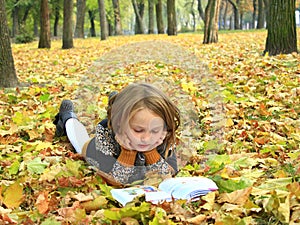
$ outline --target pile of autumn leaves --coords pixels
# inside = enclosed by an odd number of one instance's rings
[[[275,57],[261,56],[265,36],[265,32],[247,33],[221,34],[219,44],[201,46],[202,35],[180,35],[176,37],[158,36],[137,36],[112,38],[104,43],[97,39],[89,40],[76,40],[74,49],[66,51],[60,50],[59,43],[54,42],[51,50],[37,50],[35,44],[23,45],[13,45],[16,68],[21,81],[31,85],[22,88],[0,90],[1,123],[0,136],[0,169],[1,183],[0,192],[0,220],[9,224],[151,224],[228,224],[300,224],[300,159],[300,112],[299,85],[300,79],[299,54],[283,55]],[[110,194],[111,187],[104,184],[93,168],[89,167],[80,156],[74,153],[66,138],[59,139],[54,137],[55,126],[51,123],[62,98],[73,99],[85,75],[91,70],[93,61],[116,46],[145,40],[160,39],[180,45],[192,52],[200,59],[208,63],[211,75],[220,87],[225,117],[223,129],[224,133],[222,141],[217,143],[207,138],[209,132],[211,120],[209,105],[203,98],[203,87],[199,87],[193,80],[187,79],[188,74],[172,65],[166,65],[161,62],[141,62],[116,71],[101,88],[95,98],[96,106],[92,104],[87,108],[92,127],[104,117],[108,94],[114,90],[120,90],[135,78],[134,74],[151,79],[150,74],[167,75],[174,84],[174,95],[182,96],[182,91],[190,96],[199,116],[199,129],[193,133],[198,154],[193,156],[188,164],[182,168],[178,176],[203,176],[210,177],[218,184],[219,192],[214,192],[202,197],[200,201],[192,203],[181,201],[152,205],[141,198],[122,209]],[[206,155],[217,146],[219,150],[218,154]],[[86,88],[92,94],[94,90]]]

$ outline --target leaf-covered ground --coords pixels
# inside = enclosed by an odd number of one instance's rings
[[[202,45],[203,35],[183,34],[173,37],[162,35],[151,35],[112,37],[105,42],[98,39],[74,40],[75,49],[61,50],[61,41],[53,41],[51,50],[37,49],[37,43],[13,46],[15,65],[20,80],[25,87],[0,90],[0,158],[0,173],[1,179],[0,194],[0,224],[154,224],[216,224],[221,225],[244,224],[300,224],[300,218],[300,67],[298,54],[282,55],[274,57],[262,56],[266,37],[266,31],[219,34],[219,44]],[[211,178],[219,185],[219,191],[208,194],[197,202],[189,203],[182,201],[153,205],[139,199],[122,209],[109,193],[110,187],[103,183],[100,176],[73,150],[67,139],[54,137],[55,128],[52,122],[62,99],[73,99],[79,116],[92,134],[94,125],[104,118],[108,94],[114,90],[120,90],[128,83],[142,80],[159,84],[181,108],[184,122],[181,132],[182,144],[180,162],[182,167],[178,176],[206,176]],[[158,181],[153,178],[152,184]]]

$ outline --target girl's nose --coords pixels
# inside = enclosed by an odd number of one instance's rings
[[[142,142],[146,142],[151,138],[151,134],[147,132],[145,133],[141,136],[141,140]]]

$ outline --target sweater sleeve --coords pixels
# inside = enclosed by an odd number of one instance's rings
[[[173,151],[172,154],[170,156],[165,159],[158,153],[157,149],[154,149],[150,151],[144,153],[145,158],[147,167],[147,172],[152,171],[157,171],[158,174],[168,175],[169,174],[174,175],[178,172],[177,169],[177,161],[175,153]]]
[[[88,163],[94,166],[99,170],[99,174],[104,178],[107,183],[118,186],[124,184],[128,183],[129,179],[132,177],[135,172],[134,162],[136,158],[137,152],[121,148],[121,150],[117,150],[116,145],[112,136],[101,124],[96,127],[96,135],[87,145],[86,150],[83,150],[83,155]]]

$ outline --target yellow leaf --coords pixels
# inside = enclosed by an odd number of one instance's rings
[[[216,192],[209,192],[209,193],[201,198],[203,200],[207,202],[200,208],[202,208],[206,210],[211,211],[213,208],[215,200],[216,194]]]
[[[187,222],[190,224],[200,224],[206,219],[206,215],[198,215],[192,218],[188,219],[187,218]]]
[[[36,149],[34,150],[38,151],[49,148],[53,149],[53,147],[52,143],[48,142],[44,142],[38,141],[36,147]]]
[[[248,187],[248,188],[242,190],[238,190],[230,193],[224,193],[220,194],[219,198],[219,202],[226,202],[238,205],[244,205],[248,200],[250,194],[252,190],[252,187]]]
[[[226,121],[226,127],[230,127],[234,125],[234,123],[232,119],[230,118],[229,117]]]
[[[23,189],[22,185],[18,182],[15,182],[6,189],[3,195],[3,203],[7,206],[5,207],[12,208],[17,208],[22,203],[23,199]]]

